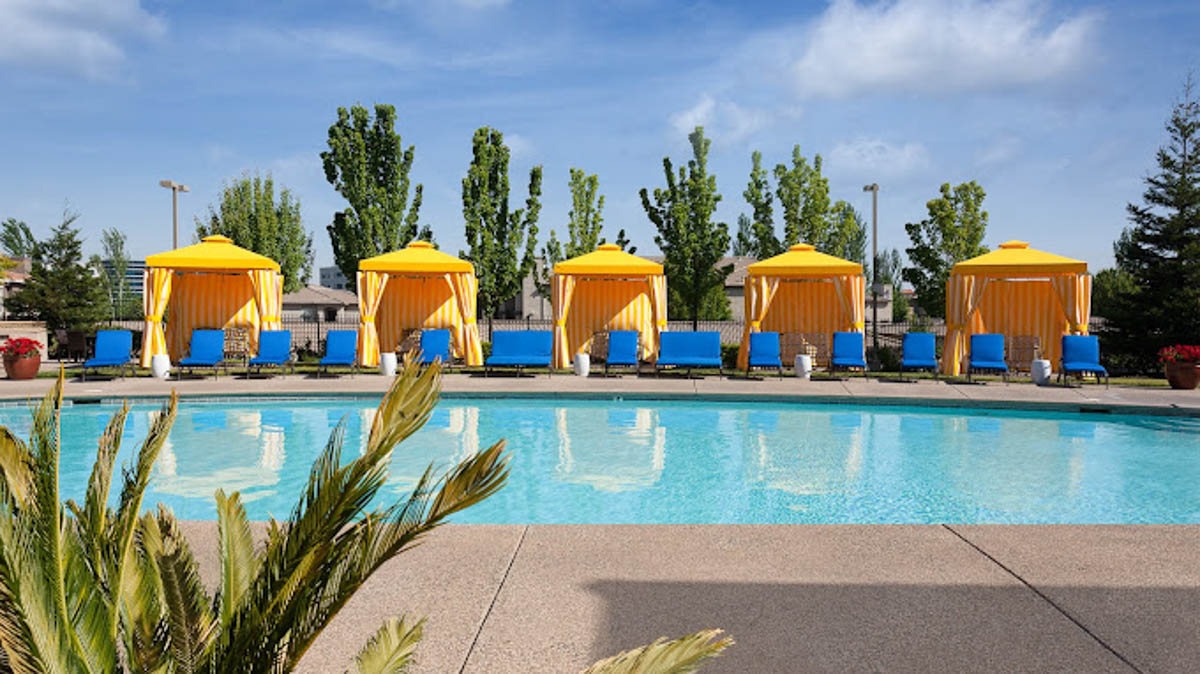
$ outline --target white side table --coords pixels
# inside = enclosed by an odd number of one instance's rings
[[[1040,386],[1044,386],[1051,382],[1051,365],[1050,360],[1038,359],[1031,362],[1031,378],[1034,384]]]
[[[154,377],[161,380],[165,380],[169,377],[171,366],[169,355],[165,354],[156,354],[151,356],[151,370]]]
[[[812,367],[812,357],[807,354],[797,354],[795,358],[794,365],[795,376],[807,380],[811,379]]]
[[[386,377],[395,377],[397,369],[397,357],[395,352],[380,352],[379,368],[380,374]]]
[[[574,370],[576,375],[582,377],[588,377],[590,372],[590,355],[585,353],[579,353],[575,355],[574,364]]]

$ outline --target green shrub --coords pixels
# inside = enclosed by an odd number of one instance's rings
[[[721,344],[721,358],[724,369],[736,369],[739,344]]]

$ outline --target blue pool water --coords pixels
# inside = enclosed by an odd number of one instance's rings
[[[1200,523],[1200,419],[863,406],[706,402],[443,399],[429,423],[395,452],[383,498],[399,500],[431,461],[442,467],[504,437],[509,441],[513,470],[508,484],[495,497],[455,518],[460,522],[501,523]],[[348,423],[346,457],[354,456],[365,441],[377,399],[336,398],[327,400],[184,402],[169,442],[157,464],[147,503],[164,502],[186,519],[214,519],[213,494],[217,488],[241,491],[251,518],[286,517],[331,429],[344,417]],[[114,407],[82,405],[64,409],[61,481],[65,497],[82,498],[100,434]],[[119,461],[127,461],[145,433],[153,405],[131,412]],[[0,421],[26,437],[30,423],[26,408],[3,408]]]

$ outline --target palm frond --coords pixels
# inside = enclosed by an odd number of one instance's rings
[[[216,604],[222,627],[228,626],[240,604],[252,580],[257,573],[260,559],[255,553],[253,540],[245,509],[237,492],[227,497],[223,490],[217,490],[215,497],[217,506],[219,551],[221,572]]]
[[[85,544],[94,559],[103,559],[101,549],[107,542],[107,517],[109,516],[108,501],[114,464],[120,445],[124,427],[129,410],[128,404],[123,404],[121,408],[113,415],[100,438],[97,455],[89,480],[82,514],[76,511],[76,516],[79,520]]]
[[[28,447],[6,427],[0,427],[0,478],[2,478],[8,493],[18,506],[23,505],[28,499],[32,488],[33,478],[33,462]]]
[[[381,402],[374,419],[366,450],[367,454],[388,453],[400,442],[424,425],[435,406],[440,393],[441,364],[437,361],[422,369],[414,354],[410,353],[405,356],[402,370]]]
[[[173,516],[165,507],[160,506],[157,520],[162,536],[162,548],[157,560],[163,591],[164,606],[168,617],[169,641],[174,670],[183,674],[199,671],[204,664],[209,643],[213,633],[215,622],[210,610],[210,602],[200,581],[194,557]]]
[[[596,663],[584,670],[582,674],[684,674],[696,671],[709,660],[719,655],[734,642],[728,637],[714,641],[723,631],[716,629],[709,629],[670,641],[661,638],[648,645],[624,652]]]
[[[422,636],[423,619],[411,624],[402,618],[392,618],[385,622],[359,653],[355,660],[353,670],[354,674],[395,674],[406,671],[411,662],[417,645]]]

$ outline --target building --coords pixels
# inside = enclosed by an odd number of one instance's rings
[[[353,284],[348,281],[340,269],[336,266],[327,266],[319,268],[319,286],[325,288],[336,290],[344,290],[355,292],[356,290]]]
[[[144,260],[127,260],[126,265],[124,290],[126,301],[132,298],[140,303],[143,294],[145,265]],[[119,288],[116,279],[116,271],[112,259],[101,260],[103,267],[109,279],[112,294],[111,299],[115,306],[118,301]]]
[[[750,256],[728,256],[721,258],[714,266],[718,268],[731,264],[734,268],[726,278],[724,291],[729,304],[732,320],[740,322],[744,319],[744,288],[749,266],[759,260]],[[646,256],[646,259],[662,264],[665,258],[660,256]],[[668,287],[670,282],[668,278]]]
[[[550,297],[543,297],[537,293],[535,275],[541,272],[544,268],[545,261],[541,258],[536,258],[534,272],[522,279],[521,289],[518,294],[504,303],[496,312],[494,318],[548,320],[553,318],[552,306]]]
[[[11,261],[16,264],[11,269],[1,272],[2,284],[0,284],[0,319],[8,319],[8,313],[3,301],[24,287],[31,273],[31,260],[27,258],[19,258]]]
[[[354,322],[358,320],[358,299],[354,293],[346,290],[309,285],[301,290],[284,294],[282,298],[282,317],[286,320],[299,320],[307,322]]]

